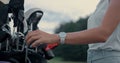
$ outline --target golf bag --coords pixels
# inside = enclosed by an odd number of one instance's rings
[[[32,31],[38,29],[38,27],[37,26],[40,20],[43,15],[43,12],[39,9],[37,8],[31,9],[24,13],[24,0],[0,0],[0,61],[5,61],[11,63],[47,63],[47,60],[51,59],[55,56],[54,55],[51,49],[52,49],[58,45],[59,44],[55,44],[51,46],[53,47],[49,47],[49,44],[42,44],[39,46],[35,48],[28,47],[30,46],[26,44],[25,39],[26,34],[30,31]],[[11,29],[10,24],[9,26],[10,21],[13,21],[13,29]]]

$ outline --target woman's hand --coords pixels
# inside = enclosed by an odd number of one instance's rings
[[[36,47],[43,43],[53,43],[61,41],[60,40],[58,35],[56,34],[51,34],[44,32],[40,30],[34,30],[36,31],[32,31],[27,34],[26,39],[27,44],[33,46],[31,47]]]

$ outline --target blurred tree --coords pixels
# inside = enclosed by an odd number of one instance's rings
[[[83,45],[67,45],[63,44],[65,45],[61,45],[57,47],[54,51],[55,55],[59,57],[62,57],[64,59],[62,60],[71,61],[86,61],[87,57],[87,53],[88,45],[87,44]],[[63,32],[61,31],[68,32],[72,32],[79,31],[87,29],[87,23],[88,17],[84,18],[81,18],[77,21],[75,23],[72,21],[71,21],[68,23],[62,23],[59,28],[58,27],[55,31],[55,33]]]

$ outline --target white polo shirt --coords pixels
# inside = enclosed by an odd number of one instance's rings
[[[120,51],[120,23],[117,27],[108,39],[105,43],[100,42],[102,43],[97,43],[89,44],[89,50],[100,50],[98,49],[107,50],[115,50]],[[100,25],[104,16],[109,5],[110,0],[100,0],[100,1],[95,11],[90,17],[88,20],[88,29],[90,29],[96,27]]]

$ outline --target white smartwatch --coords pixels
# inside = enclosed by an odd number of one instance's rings
[[[61,32],[57,35],[60,37],[60,43],[63,44],[65,43],[66,33],[65,32]]]

